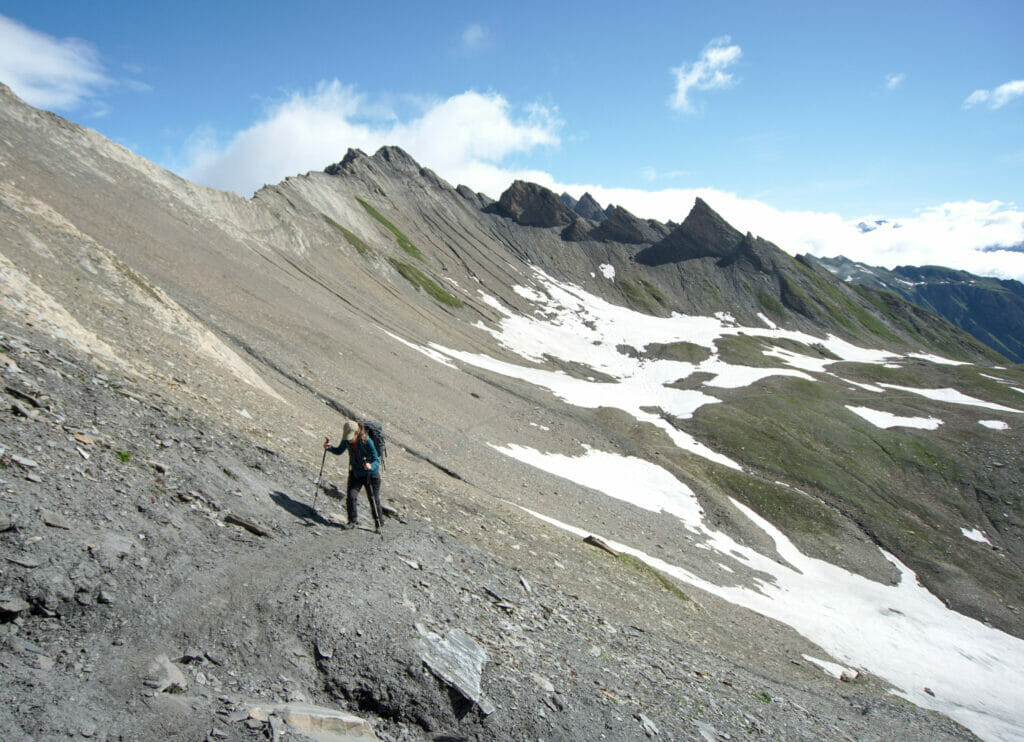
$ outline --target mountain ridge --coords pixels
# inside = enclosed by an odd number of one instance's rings
[[[891,271],[839,258],[815,258],[836,275],[850,282],[893,292],[910,302],[936,313],[1017,363],[1024,362],[1024,286],[1019,281],[979,277],[968,272],[934,266],[898,266]]]

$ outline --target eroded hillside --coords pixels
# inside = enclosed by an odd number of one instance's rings
[[[313,485],[324,435],[337,436],[344,418],[358,414],[385,421],[392,452],[384,492],[402,504],[404,527],[424,535],[408,551],[372,542],[385,579],[366,584],[371,600],[340,594],[316,606],[314,623],[336,634],[345,621],[409,610],[409,620],[373,639],[372,652],[415,668],[415,623],[437,634],[460,621],[438,606],[454,598],[472,604],[479,594],[453,560],[473,548],[483,572],[509,570],[489,591],[516,610],[514,575],[552,591],[537,631],[551,631],[552,616],[591,615],[621,636],[633,625],[659,657],[573,669],[571,702],[542,701],[560,723],[516,720],[491,732],[569,738],[574,724],[637,724],[634,713],[684,737],[725,723],[700,714],[727,701],[716,692],[697,702],[690,682],[657,701],[660,723],[628,692],[593,690],[606,669],[622,684],[658,683],[650,668],[691,665],[697,645],[739,673],[768,673],[773,689],[800,682],[828,708],[847,688],[807,664],[806,654],[872,673],[920,706],[939,709],[994,740],[1021,728],[1006,678],[1020,672],[1024,510],[1020,498],[1024,373],[942,319],[889,295],[850,287],[810,261],[793,259],[764,238],[736,233],[708,204],[682,205],[678,226],[641,220],[619,208],[580,210],[540,187],[517,184],[498,200],[447,183],[394,147],[368,155],[353,150],[338,164],[264,188],[249,200],[190,184],[75,125],[23,105],[4,89],[0,102],[1,306],[11,337],[36,333],[74,349],[199,428],[215,425],[257,450],[273,451],[284,469],[245,488],[263,521],[318,524],[318,536],[297,530],[273,557],[354,547],[296,492]],[[305,695],[321,693],[380,715],[393,738],[451,729],[485,735],[490,716],[439,702],[429,676],[387,680],[387,700],[366,692],[367,653],[314,657]],[[501,606],[461,626],[491,651],[484,691],[534,675],[559,683],[515,651],[503,661],[523,670],[498,670]],[[872,701],[864,724],[843,731],[859,738],[905,736],[905,707]],[[444,562],[426,583],[429,608],[388,586],[412,562],[424,567],[431,547]],[[215,447],[194,447],[210,495],[233,489],[210,462]],[[616,545],[617,558],[581,542],[592,533]],[[1000,660],[965,685],[982,664],[964,645]],[[608,717],[593,711],[612,695],[619,711]],[[254,622],[274,640],[265,622],[286,615],[272,610]],[[333,570],[309,578],[319,586],[343,577]],[[291,630],[308,633],[310,617],[300,611]],[[777,691],[746,693],[770,708]],[[922,626],[935,637],[928,646],[913,643]],[[48,618],[20,610],[21,627]],[[14,499],[42,496],[18,482]],[[109,472],[109,489],[135,491]],[[284,649],[263,658],[277,673]],[[508,689],[507,705],[532,710]],[[418,719],[417,702],[433,710]]]

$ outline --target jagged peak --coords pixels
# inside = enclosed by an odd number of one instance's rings
[[[327,166],[323,171],[329,175],[337,175],[352,172],[359,163],[368,162],[370,158],[363,152],[356,148],[349,148],[341,161]]]
[[[517,179],[501,196],[499,201],[488,206],[484,211],[512,219],[522,226],[545,227],[564,227],[573,223],[577,216],[553,191],[537,184]]]
[[[422,169],[419,163],[410,155],[404,150],[397,146],[391,145],[386,145],[379,148],[372,159],[378,162],[385,162],[393,168],[400,170],[417,173]]]
[[[743,238],[742,234],[730,225],[702,199],[697,197],[692,208],[684,221],[662,240],[637,254],[637,261],[647,265],[657,265],[705,257],[711,257],[720,259],[730,257]]]
[[[369,169],[375,167],[379,169],[407,173],[421,174],[424,170],[415,159],[398,146],[387,145],[378,149],[372,157],[357,148],[350,148],[340,162],[327,166],[324,172],[330,175],[335,175],[354,172],[358,169]]]
[[[629,244],[641,244],[654,242],[662,236],[653,230],[648,222],[637,217],[623,207],[617,205],[609,207],[603,220],[591,233],[589,238],[600,241],[607,241]]]
[[[576,213],[585,218],[595,221],[601,221],[606,218],[606,213],[594,197],[589,192],[585,192],[581,197],[573,208]]]

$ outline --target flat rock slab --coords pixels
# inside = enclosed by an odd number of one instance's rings
[[[45,509],[40,509],[39,514],[42,521],[46,526],[68,530],[72,530],[72,522],[62,515],[51,510]]]
[[[292,731],[319,742],[376,742],[378,738],[369,722],[362,718],[341,710],[317,706],[310,704],[293,702],[281,704],[254,704],[249,706],[249,717],[263,721],[269,721],[273,715],[281,718]]]
[[[0,617],[16,615],[30,609],[30,604],[20,598],[7,596],[8,597],[0,597]]]
[[[34,568],[39,567],[43,562],[35,557],[19,555],[5,555],[6,560],[14,564],[27,568]]]
[[[460,629],[453,629],[443,638],[433,633],[425,633],[418,643],[418,648],[421,658],[434,674],[457,690],[468,700],[476,703],[485,714],[493,713],[494,707],[481,690],[481,677],[483,666],[487,658],[487,652],[471,637]]]

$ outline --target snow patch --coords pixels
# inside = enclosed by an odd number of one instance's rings
[[[600,272],[606,279],[610,280],[614,280],[615,274],[615,268],[610,264],[601,264],[599,267]]]
[[[804,659],[816,665],[820,668],[827,674],[837,679],[845,681],[851,681],[860,676],[857,670],[840,665],[836,663],[816,658],[806,654],[802,654]]]
[[[769,575],[753,588],[740,585],[719,585],[632,547],[524,508],[532,516],[579,537],[600,536],[612,549],[633,556],[666,575],[790,626],[847,666],[861,667],[894,685],[894,693],[917,705],[944,713],[986,740],[1018,740],[1024,736],[1024,709],[1020,705],[1019,689],[1024,681],[1024,641],[948,609],[945,604],[921,586],[914,573],[891,554],[881,552],[902,575],[897,586],[878,583],[801,553],[783,533],[735,499],[732,503],[774,541],[777,551],[784,560],[781,564],[700,525],[709,538],[703,548],[720,551],[725,544],[745,553],[752,567]]]
[[[961,532],[963,536],[973,541],[987,544],[991,546],[991,542],[980,529],[976,528],[969,530],[962,527]]]
[[[1010,426],[1006,422],[999,420],[979,420],[979,424],[987,428],[995,430],[1008,430]]]
[[[971,397],[951,388],[938,388],[932,389],[908,387],[889,384],[880,384],[885,388],[913,393],[933,400],[962,405],[982,407],[999,411],[1018,413],[1024,414],[1024,411]]]
[[[908,417],[903,417],[887,412],[864,407],[857,407],[846,404],[846,408],[879,428],[886,429],[893,427],[907,427],[928,430],[935,430],[944,422],[936,418]]]

